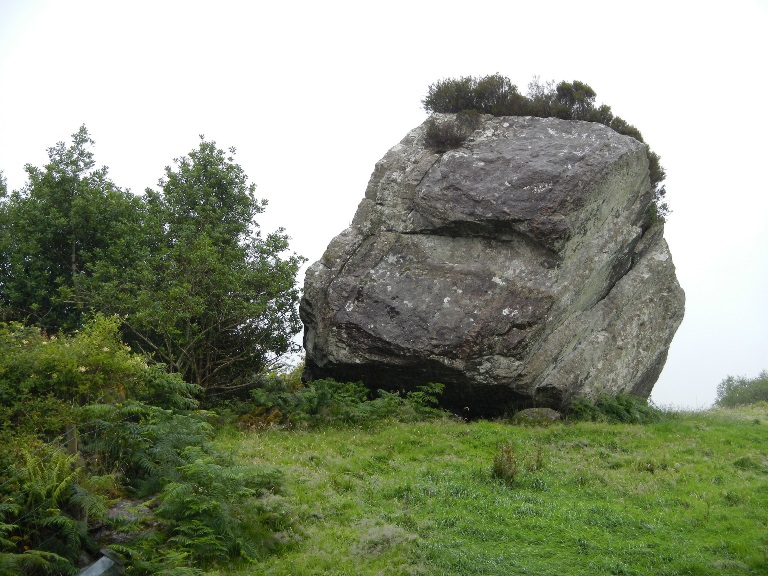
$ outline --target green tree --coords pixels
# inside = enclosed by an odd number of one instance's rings
[[[6,320],[6,306],[4,296],[6,292],[6,287],[10,271],[9,253],[10,237],[8,233],[9,219],[6,208],[7,190],[7,183],[4,174],[0,170],[0,321]]]
[[[715,405],[723,407],[729,407],[760,402],[768,402],[768,370],[764,370],[756,377],[752,378],[748,378],[744,376],[729,376],[718,384]]]
[[[90,147],[94,144],[84,125],[72,137],[74,142],[68,147],[63,141],[48,150],[49,162],[42,168],[26,165],[28,182],[23,189],[7,194],[4,185],[0,200],[0,243],[3,278],[0,282],[0,304],[4,320],[24,320],[44,328],[51,333],[80,326],[83,308],[75,290],[77,278],[86,273],[90,264],[105,258],[116,258],[125,266],[130,264],[123,256],[136,253],[134,249],[124,245],[135,241],[140,227],[141,200],[118,188],[108,177],[106,167],[97,168]]]
[[[263,211],[267,201],[255,199],[255,185],[250,183],[242,168],[233,160],[234,148],[228,155],[212,142],[202,140],[199,147],[166,168],[160,192],[148,189],[145,194],[147,215],[144,226],[148,247],[129,270],[116,269],[114,261],[108,260],[95,264],[81,292],[87,293],[94,308],[125,315],[127,341],[183,375],[184,379],[208,389],[210,394],[225,393],[255,384],[258,375],[277,358],[297,348],[292,339],[301,326],[297,311],[298,295],[296,276],[304,259],[296,255],[286,255],[289,240],[283,229],[262,236],[254,219]]]

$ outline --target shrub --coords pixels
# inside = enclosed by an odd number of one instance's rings
[[[596,94],[594,90],[586,84],[578,81],[571,83],[563,81],[558,83],[555,89],[557,104],[555,110],[555,115],[564,119],[572,119],[585,120],[589,118],[590,114],[593,109],[594,101]]]
[[[718,385],[715,404],[724,407],[730,407],[764,401],[768,402],[768,371],[763,370],[756,378],[747,378],[743,376],[728,376]]]
[[[545,462],[544,450],[540,444],[525,450],[518,450],[511,444],[507,443],[500,446],[493,459],[492,476],[508,484],[513,484],[523,471],[531,474],[543,470]],[[534,479],[533,485],[539,489],[545,489],[546,485],[542,479]]]
[[[498,74],[493,74],[482,78],[468,77],[441,80],[429,86],[427,95],[422,102],[426,110],[434,112],[457,113],[466,110],[474,110],[484,113],[498,116],[505,115],[521,115],[527,112],[528,104],[527,99],[519,93],[517,88],[508,78]]]
[[[0,414],[3,418],[0,427],[16,432],[23,430],[50,438],[58,435],[79,420],[79,407],[89,404],[115,404],[131,399],[147,401],[163,407],[186,409],[194,408],[196,404],[192,396],[199,388],[182,381],[178,375],[166,373],[162,365],[148,363],[145,357],[133,353],[120,341],[118,329],[121,319],[97,314],[74,336],[47,336],[42,330],[15,323],[0,325]]]
[[[210,443],[213,429],[206,421],[207,413],[168,410],[136,401],[128,401],[118,405],[92,405],[84,408],[83,451],[95,472],[106,472],[123,478],[125,491],[133,498],[151,497],[152,514],[138,530],[130,523],[122,528],[129,533],[130,542],[112,547],[126,557],[132,574],[174,573],[182,569],[202,574],[197,568],[237,558],[253,561],[272,545],[274,531],[289,528],[289,509],[275,493],[283,481],[278,469],[250,466],[238,466],[215,451]]]
[[[432,118],[427,123],[425,134],[425,145],[436,152],[441,153],[460,147],[479,126],[481,121],[481,113],[472,109],[459,111],[454,118],[444,118],[439,120]]]
[[[425,109],[429,111],[454,113],[469,109],[477,109],[477,100],[474,92],[477,82],[476,78],[470,77],[463,77],[456,79],[448,79],[440,80],[429,86],[427,95],[422,102]]]
[[[438,408],[439,398],[442,394],[445,388],[443,384],[431,382],[423,386],[420,386],[414,391],[406,393],[406,402],[412,409],[418,413],[427,415],[439,412]]]
[[[579,398],[570,405],[568,412],[569,418],[577,420],[595,421],[617,423],[644,424],[660,421],[662,412],[643,398],[629,394],[619,394],[615,396],[605,395],[599,396],[595,401],[585,398]]]
[[[247,427],[263,428],[275,424],[306,426],[316,426],[326,424],[367,424],[387,418],[398,418],[402,420],[412,420],[435,415],[441,412],[437,409],[438,399],[443,390],[443,384],[430,383],[404,395],[394,392],[379,390],[374,398],[370,398],[371,392],[362,382],[342,383],[332,379],[322,379],[311,382],[305,387],[295,391],[288,389],[279,377],[272,376],[264,380],[262,387],[251,391],[255,407],[247,414],[240,417],[239,421]]]
[[[94,552],[97,548],[87,537],[94,521],[110,525],[105,516],[107,498],[153,497],[150,516],[138,529],[130,524],[131,534],[119,536],[124,545],[114,547],[127,555],[130,574],[203,574],[197,567],[236,557],[253,559],[274,540],[273,532],[287,525],[288,510],[275,493],[282,479],[275,469],[240,468],[218,455],[209,442],[212,436],[208,413],[198,410],[193,395],[200,389],[130,351],[118,338],[119,319],[96,315],[78,334],[49,337],[38,329],[15,324],[0,324],[0,495],[0,574],[73,574],[84,550]]]
[[[117,473],[124,477],[127,486],[135,495],[146,496],[155,493],[178,476],[178,467],[187,463],[181,454],[190,446],[203,446],[212,436],[213,429],[205,420],[203,414],[191,413],[179,413],[136,401],[128,401],[118,405],[90,405],[83,409],[84,422],[81,427],[82,453],[90,459],[93,471],[106,474]]]
[[[499,74],[495,74],[475,80],[474,92],[476,104],[474,109],[497,116],[506,115],[520,115],[526,112],[526,100],[518,91],[517,87],[507,78]]]
[[[427,122],[425,137],[425,143],[427,147],[438,153],[442,153],[452,149],[460,147],[468,137],[469,133],[458,121],[451,119],[447,119],[439,121],[433,118]]]

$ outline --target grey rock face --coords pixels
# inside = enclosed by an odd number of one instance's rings
[[[478,414],[494,414],[511,406],[564,408],[575,396],[627,392],[648,397],[665,362],[669,345],[683,317],[684,298],[660,224],[650,225],[646,212],[652,197],[645,146],[600,124],[552,119],[484,116],[478,130],[459,148],[439,155],[424,146],[425,123],[408,134],[378,162],[351,226],[332,241],[322,258],[308,269],[300,312],[305,325],[306,379],[333,377],[340,380],[362,380],[372,388],[407,389],[432,381],[446,384],[446,404]],[[452,115],[435,115],[438,121],[452,121]]]

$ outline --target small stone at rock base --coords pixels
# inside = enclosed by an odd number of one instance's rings
[[[550,408],[530,408],[516,412],[511,421],[515,424],[534,425],[548,425],[556,421],[561,420],[561,413]]]

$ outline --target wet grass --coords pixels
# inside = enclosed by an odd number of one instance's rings
[[[244,463],[271,463],[285,471],[285,495],[293,511],[293,529],[276,537],[274,553],[257,563],[225,572],[237,575],[514,575],[518,574],[617,575],[654,575],[768,574],[768,404],[748,408],[691,413],[666,413],[658,424],[635,425],[580,422],[540,427],[520,427],[501,422],[464,423],[450,418],[411,424],[384,422],[372,428],[326,428],[311,431],[283,430],[221,433],[218,443]],[[507,446],[506,458],[515,458],[516,473],[511,479],[494,475],[494,461]]]

